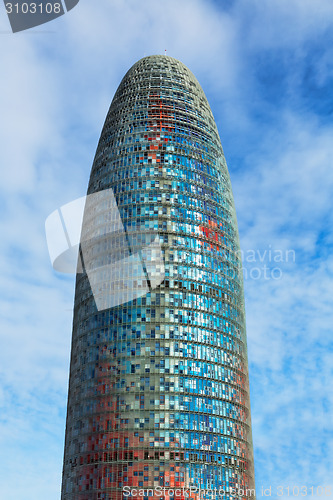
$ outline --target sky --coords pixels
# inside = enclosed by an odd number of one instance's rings
[[[147,55],[165,53],[180,60],[190,68],[204,89],[217,123],[232,182],[243,254],[253,435],[257,497],[302,496],[313,499],[333,498],[333,298],[333,206],[333,94],[333,3],[329,0],[141,0],[82,0],[71,12],[45,25],[12,35],[4,7],[0,6],[0,212],[0,500],[58,500],[60,496],[75,277],[54,272],[50,263],[44,231],[45,218],[55,209],[85,194],[92,162],[109,105],[121,79],[134,62]]]

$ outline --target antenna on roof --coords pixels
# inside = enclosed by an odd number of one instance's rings
[[[165,48],[165,55],[167,55],[167,50]]]

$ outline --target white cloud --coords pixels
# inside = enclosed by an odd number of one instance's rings
[[[245,159],[247,174],[239,170],[233,182],[243,249],[276,250],[295,249],[295,261],[277,263],[267,257],[264,262],[268,267],[281,267],[282,279],[245,280],[248,337],[250,357],[255,375],[252,379],[254,440],[257,451],[258,484],[289,485],[326,485],[333,463],[323,451],[327,434],[332,432],[331,420],[333,400],[326,387],[332,382],[332,354],[331,327],[333,319],[331,300],[333,289],[333,259],[320,238],[329,231],[332,224],[331,201],[333,179],[330,159],[332,154],[331,127],[316,127],[314,122],[304,122],[289,115],[275,145],[269,141],[269,147],[264,146],[256,164]],[[254,267],[262,267],[263,263],[258,261],[245,263],[248,272]]]

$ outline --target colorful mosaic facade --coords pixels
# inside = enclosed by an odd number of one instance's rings
[[[236,218],[228,171],[214,119],[204,93],[192,73],[179,61],[167,56],[151,56],[138,61],[124,77],[113,99],[100,139],[91,173],[88,194],[112,188],[125,230],[149,231],[159,235],[164,258],[165,276],[162,284],[145,295],[107,310],[97,311],[86,274],[77,274],[62,493],[62,500],[119,500],[139,498],[144,500],[232,498],[231,489],[242,498],[253,498],[254,479],[243,289]]]

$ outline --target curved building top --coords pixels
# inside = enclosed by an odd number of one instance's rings
[[[159,488],[183,488],[181,500],[187,498],[184,492],[191,488],[191,500],[211,500],[211,489],[219,491],[216,498],[254,498],[254,479],[243,285],[237,225],[229,176],[215,121],[204,93],[193,74],[180,62],[168,56],[150,56],[142,59],[132,66],[120,83],[108,112],[97,149],[89,182],[88,194],[105,193],[100,210],[92,210],[88,231],[90,239],[85,247],[93,265],[77,277],[63,479],[62,500],[123,500],[135,488],[132,498],[142,497],[138,490],[153,490],[152,500],[160,500]],[[100,309],[96,297],[114,293],[122,300]],[[117,250],[117,261],[110,253],[110,242],[104,235],[117,227],[113,241]],[[148,257],[156,255],[163,259],[154,267]],[[111,197],[117,208],[116,216],[110,213]],[[150,244],[142,249],[142,242]]]

